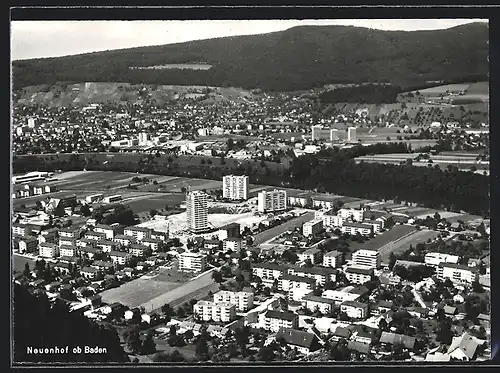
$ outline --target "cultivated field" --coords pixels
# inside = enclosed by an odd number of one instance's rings
[[[447,92],[453,93],[457,93],[462,91],[466,91],[472,84],[470,83],[467,83],[463,84],[452,84],[433,87],[428,88],[420,90],[417,90],[419,91],[421,95],[432,95],[430,96],[444,94]],[[412,91],[414,93],[417,91]]]
[[[181,193],[170,193],[166,194],[149,194],[141,198],[137,198],[129,202],[123,204],[130,207],[134,213],[148,212],[153,209],[157,210],[164,209],[167,204],[171,208],[177,206],[181,204],[185,201],[185,195]]]

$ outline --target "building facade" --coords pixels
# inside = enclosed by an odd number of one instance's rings
[[[186,201],[187,223],[188,228],[191,232],[196,233],[204,232],[209,229],[208,220],[208,202],[207,195],[200,191],[192,191],[187,194]]]
[[[226,303],[216,303],[208,301],[200,300],[194,305],[193,309],[195,317],[200,320],[207,321],[224,322],[228,322],[233,321],[236,317],[236,308],[234,304]]]
[[[244,175],[239,176],[235,175],[227,175],[223,177],[223,198],[234,200],[248,200],[249,181],[249,177]]]
[[[258,211],[263,213],[267,212],[271,212],[285,210],[287,209],[287,194],[285,190],[278,190],[277,189],[270,191],[262,191],[258,193]]]
[[[352,264],[358,266],[364,266],[370,268],[376,269],[380,268],[380,264],[381,262],[379,252],[376,250],[370,250],[360,249],[352,254]]]
[[[185,253],[180,254],[178,258],[179,258],[179,263],[178,267],[179,271],[188,272],[203,272],[206,268],[207,263],[207,259],[206,255],[195,253],[187,252],[183,252]]]

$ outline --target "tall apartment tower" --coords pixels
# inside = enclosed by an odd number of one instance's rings
[[[234,175],[227,175],[223,177],[223,198],[234,200],[248,200],[249,181],[249,177],[244,175],[240,176]]]
[[[258,211],[263,213],[273,211],[286,210],[287,206],[287,195],[285,190],[274,190],[270,191],[262,191],[258,193]]]
[[[207,195],[200,191],[192,191],[187,194],[186,198],[187,218],[187,222],[188,228],[191,232],[196,233],[203,232],[209,229],[208,220],[208,202]]]
[[[348,129],[347,138],[348,142],[355,142],[357,141],[356,136],[356,127],[349,127]]]
[[[317,140],[319,140],[320,134],[321,129],[322,131],[322,126],[320,125],[314,125],[311,127],[312,135],[311,137],[312,141]]]

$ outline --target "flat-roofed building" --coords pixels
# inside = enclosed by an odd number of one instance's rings
[[[184,252],[178,256],[179,260],[179,264],[178,267],[179,271],[188,272],[202,272],[206,269],[207,263],[207,256],[202,254],[189,252]]]
[[[443,280],[448,278],[454,283],[471,283],[477,281],[479,277],[479,271],[477,267],[470,267],[466,265],[447,263],[441,262],[437,267],[436,273],[438,278]]]
[[[124,230],[124,235],[133,237],[137,240],[135,241],[140,241],[145,238],[150,238],[151,236],[151,229],[141,227],[133,226],[131,227],[126,227]]]
[[[288,274],[309,278],[315,280],[316,284],[319,285],[324,286],[327,281],[335,282],[336,280],[337,270],[332,268],[318,267],[292,267],[287,270]]]
[[[120,235],[116,235],[114,239],[114,241],[121,245],[122,246],[128,246],[134,243],[137,243],[137,239],[133,236]]]
[[[303,252],[298,255],[299,261],[304,262],[308,260],[310,260],[312,264],[317,264],[321,263],[323,259],[323,256],[322,251],[316,248],[312,248]]]
[[[131,244],[128,250],[131,255],[136,256],[143,256],[146,250],[150,249],[149,248],[148,246],[140,244]]]
[[[254,300],[254,294],[251,292],[242,291],[238,292],[228,291],[222,291],[222,290],[214,294],[213,298],[213,302],[217,304],[220,303],[229,303],[235,305],[237,311],[245,312],[253,308]]]
[[[38,241],[36,237],[32,236],[25,236],[21,238],[20,238],[18,242],[19,248],[19,252],[22,253],[33,253],[38,251]]]
[[[307,277],[303,277],[285,274],[278,279],[278,289],[281,291],[288,292],[294,289],[301,289],[306,290],[313,291],[316,283],[315,280]]]
[[[118,251],[110,251],[109,254],[111,261],[115,264],[123,265],[127,265],[128,261],[133,257],[130,253]]]
[[[309,236],[313,236],[323,231],[323,221],[319,219],[314,219],[303,224],[303,235],[307,237]]]
[[[239,176],[237,175],[227,175],[223,177],[223,198],[234,200],[248,200],[249,181],[249,177],[244,175]]]
[[[370,250],[360,249],[352,254],[352,265],[364,266],[368,268],[378,269],[381,263],[380,258],[379,252],[376,250]]]
[[[458,264],[459,258],[459,256],[442,253],[434,252],[430,252],[432,253],[427,253],[424,258],[425,263],[429,265],[437,266],[442,262],[454,264]]]
[[[299,321],[298,315],[293,312],[289,311],[268,310],[264,315],[264,329],[269,330],[273,332],[278,332],[281,328],[298,329]]]
[[[47,258],[54,258],[59,256],[59,246],[55,244],[51,243],[42,243],[40,244],[39,245],[39,256]]]
[[[262,213],[286,210],[287,208],[287,194],[285,190],[278,190],[277,189],[270,191],[262,191],[258,193],[258,211]]]
[[[316,296],[312,293],[311,293],[303,297],[302,301],[304,306],[311,311],[314,312],[318,309],[322,314],[329,314],[334,308],[336,302],[331,299],[319,296]]]
[[[368,304],[363,303],[355,301],[344,301],[340,306],[340,311],[346,313],[348,317],[355,319],[363,319],[367,317],[368,313]]]
[[[345,222],[341,227],[341,231],[344,233],[348,233],[352,235],[356,235],[358,233],[363,236],[366,236],[371,234],[374,233],[373,225],[370,224]]]
[[[200,300],[194,305],[193,310],[196,320],[205,321],[225,322],[229,322],[233,321],[236,317],[236,308],[234,304],[228,303],[216,303],[209,301],[204,300]]]
[[[323,256],[323,266],[336,268],[340,267],[343,263],[342,264],[343,255],[341,252],[337,251],[332,251],[325,253]]]
[[[374,273],[373,268],[362,267],[358,266],[349,266],[345,271],[346,276],[348,280],[352,283],[359,284],[363,284],[372,280],[373,279],[373,275]]]

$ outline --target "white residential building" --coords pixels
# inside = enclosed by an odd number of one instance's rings
[[[323,221],[318,219],[319,220],[312,220],[305,223],[304,222],[303,229],[303,235],[306,237],[320,233],[323,229]]]
[[[340,306],[340,311],[346,313],[350,318],[357,319],[363,319],[367,317],[368,313],[368,305],[364,303],[362,303],[355,301],[344,301]]]
[[[55,244],[51,243],[40,243],[39,246],[39,256],[49,258],[54,258],[58,256],[59,256],[59,246]]]
[[[111,259],[111,260],[114,264],[125,265],[126,265],[131,258],[132,258],[132,254],[126,252],[116,251],[112,251],[108,253]]]
[[[338,228],[342,227],[343,223],[347,221],[347,218],[343,218],[342,216],[338,215],[336,215],[324,214],[322,218],[324,227],[333,227]]]
[[[458,264],[459,257],[455,255],[453,255],[442,253],[433,252],[425,254],[425,259],[424,259],[426,264],[436,266],[443,262],[448,263],[454,264]]]
[[[307,277],[303,277],[292,275],[284,275],[278,279],[278,289],[281,291],[288,292],[294,289],[300,289],[304,290],[313,291],[315,287],[316,281],[313,279]]]
[[[272,263],[253,263],[252,269],[253,275],[258,277],[264,280],[274,280],[287,273],[288,267],[279,265]]]
[[[132,226],[124,229],[124,235],[127,236],[134,237],[136,241],[140,241],[145,238],[150,238],[151,236],[151,230],[143,227]]]
[[[226,303],[216,303],[204,300],[200,300],[194,305],[193,309],[195,318],[204,321],[227,322],[233,321],[236,317],[236,308],[234,304]]]
[[[33,236],[24,236],[24,237],[20,239],[18,244],[19,246],[19,252],[22,253],[32,253],[38,251],[38,240]]]
[[[378,269],[380,266],[380,256],[378,250],[370,250],[360,249],[352,254],[352,264],[358,266],[364,266],[368,268]]]
[[[206,269],[207,263],[207,256],[202,254],[189,252],[184,252],[178,256],[179,260],[178,267],[179,271],[190,272],[202,272]]]
[[[356,127],[349,127],[348,130],[347,137],[347,141],[351,143],[357,141],[356,131]]]
[[[323,259],[323,255],[321,251],[320,250],[315,248],[311,248],[299,254],[298,255],[299,261],[301,262],[305,262],[308,260],[310,260],[312,264],[317,264],[321,263]]]
[[[369,268],[357,266],[350,266],[345,270],[345,274],[348,280],[352,283],[358,284],[362,284],[372,280],[374,272],[372,268]]]
[[[477,267],[470,267],[466,265],[462,265],[442,262],[437,267],[437,271],[436,271],[438,278],[443,280],[447,278],[456,283],[471,283],[478,280],[479,276]]]
[[[322,263],[324,267],[331,267],[336,268],[341,266],[342,264],[342,253],[338,251],[332,251],[325,253],[323,256],[323,263]]]
[[[278,211],[287,209],[287,194],[285,190],[278,190],[276,189],[271,191],[262,191],[258,193],[258,211],[263,213],[268,212]]]
[[[63,257],[71,257],[76,256],[77,252],[77,248],[78,247],[74,246],[61,245],[59,249],[59,255]]]
[[[374,231],[372,224],[354,223],[346,222],[342,225],[341,229],[343,233],[348,233],[352,235],[356,235],[358,233],[363,236],[369,235],[373,233]]]
[[[230,250],[233,252],[238,252],[244,247],[243,245],[244,241],[240,238],[227,238],[223,240],[223,250],[224,252]]]
[[[269,330],[273,332],[278,332],[282,328],[286,328],[297,329],[298,327],[299,319],[298,315],[292,312],[288,311],[283,312],[275,310],[268,310],[264,315],[264,329]]]
[[[207,195],[201,191],[192,191],[187,194],[186,199],[187,224],[190,231],[194,233],[200,233],[209,230],[208,219],[208,202]]]
[[[223,177],[223,198],[234,200],[248,200],[249,181],[249,177],[244,175],[240,176],[234,175],[227,175]]]
[[[253,308],[254,298],[254,294],[251,292],[239,291],[241,292],[223,291],[222,290],[214,294],[213,298],[213,302],[217,304],[222,303],[229,303],[235,305],[237,311],[245,312]]]
[[[348,292],[350,291],[340,290],[325,290],[322,294],[322,298],[327,298],[332,300],[337,304],[344,303],[342,302],[349,301],[353,301],[357,300],[360,296],[360,294],[354,293]]]
[[[323,314],[329,314],[333,309],[336,303],[332,300],[324,297],[316,296],[311,293],[303,297],[303,305],[308,309],[313,312],[317,309]]]
[[[342,218],[347,220],[351,219],[356,222],[361,222],[363,221],[365,209],[355,209],[351,208],[349,209],[343,208],[339,210],[337,214],[341,216]]]

